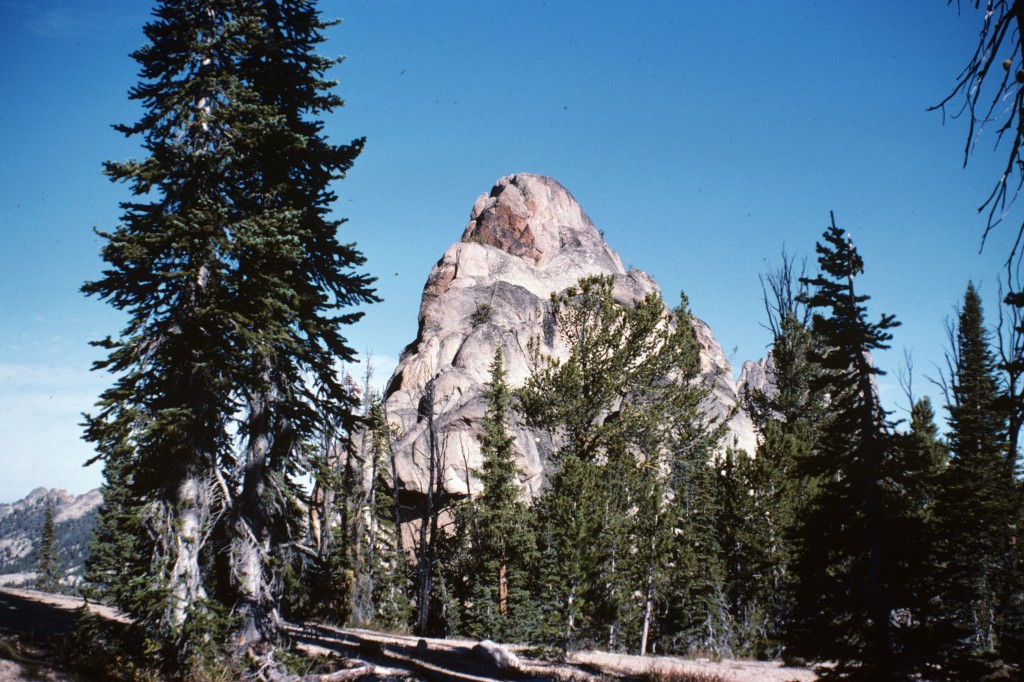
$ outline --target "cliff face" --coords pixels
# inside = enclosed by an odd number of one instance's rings
[[[460,241],[449,247],[428,277],[421,302],[418,337],[405,349],[384,396],[391,421],[400,425],[397,471],[406,494],[424,493],[429,481],[429,435],[422,402],[429,381],[433,380],[435,429],[444,458],[443,478],[448,493],[463,495],[477,492],[478,484],[469,472],[482,466],[477,433],[484,410],[481,389],[486,382],[496,346],[502,346],[510,385],[519,387],[529,375],[528,341],[540,338],[544,354],[565,358],[569,352],[554,328],[549,297],[575,284],[582,277],[593,275],[613,276],[615,301],[631,306],[651,292],[660,292],[657,283],[643,271],[626,269],[573,197],[553,179],[529,174],[519,174],[500,179],[490,192],[479,197]],[[709,413],[725,419],[738,401],[731,367],[707,324],[694,318],[694,331],[702,349],[700,366],[715,393],[706,408]],[[524,485],[530,496],[539,492],[547,459],[555,446],[544,432],[535,432],[516,421],[513,428]],[[745,415],[738,413],[730,419],[728,442],[753,451],[754,431]]]
[[[75,582],[81,575],[102,497],[97,489],[79,496],[57,489],[37,488],[22,500],[9,504],[0,504],[0,584],[31,584],[35,576],[36,555],[35,548],[41,537],[47,501],[51,502],[61,566],[70,582]]]

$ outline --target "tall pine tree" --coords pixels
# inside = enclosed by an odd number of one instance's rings
[[[467,523],[472,550],[470,570],[472,612],[467,615],[469,622],[467,631],[477,637],[507,641],[526,641],[530,635],[533,603],[528,589],[533,578],[529,573],[536,547],[530,522],[530,517],[519,482],[520,471],[513,448],[514,439],[509,433],[509,420],[512,408],[512,394],[506,379],[502,348],[499,342],[490,370],[490,378],[484,389],[486,409],[479,438],[483,462],[480,470],[475,473],[482,487],[481,494],[469,503]]]
[[[370,398],[370,411],[368,416],[369,458],[368,487],[364,508],[359,511],[365,527],[355,567],[356,573],[354,612],[356,623],[369,625],[386,630],[403,630],[408,627],[412,610],[407,560],[403,544],[395,460],[392,444],[393,437],[383,401],[378,395]]]
[[[36,580],[35,584],[37,589],[49,592],[59,591],[61,574],[53,512],[52,500],[48,498],[46,504],[44,512],[44,520],[37,550]]]
[[[936,621],[941,618],[942,606],[937,587],[946,584],[949,579],[942,564],[939,550],[944,540],[944,529],[937,517],[940,484],[948,462],[948,447],[940,437],[930,399],[924,397],[912,403],[909,430],[898,436],[897,445],[905,462],[905,468],[914,475],[904,477],[903,497],[908,514],[907,533],[902,537],[895,550],[897,559],[913,569],[906,572],[906,586],[908,593],[914,596],[913,603],[914,628],[906,628],[902,640],[904,657],[920,662],[920,668],[936,660]]]
[[[941,593],[945,627],[938,638],[943,644],[943,661],[964,679],[981,677],[997,665],[1000,655],[1003,605],[1001,601],[1008,576],[1007,557],[1011,551],[1009,528],[1014,524],[1017,486],[1008,460],[1007,415],[1000,400],[1001,391],[990,334],[985,327],[981,301],[972,283],[968,285],[958,317],[952,352],[953,366],[948,403],[950,464],[941,481],[937,514],[941,534],[942,583],[948,587]]]
[[[111,179],[127,183],[136,199],[125,203],[121,226],[104,234],[104,276],[82,288],[129,315],[120,336],[99,342],[110,354],[98,365],[117,377],[101,397],[98,414],[87,417],[87,435],[109,466],[113,461],[143,508],[138,516],[149,539],[141,548],[154,585],[135,613],[151,633],[169,645],[169,660],[179,661],[192,642],[209,641],[209,620],[221,606],[239,616],[233,643],[239,650],[280,641],[281,566],[286,565],[297,528],[301,489],[296,480],[310,470],[308,453],[328,414],[350,425],[354,419],[352,398],[334,373],[335,361],[354,357],[338,326],[355,322],[360,314],[347,309],[375,299],[367,276],[352,271],[364,262],[358,251],[335,238],[341,221],[329,217],[333,180],[343,177],[362,147],[362,139],[341,147],[326,142],[318,116],[342,105],[324,74],[337,62],[315,53],[326,26],[312,1],[162,0],[145,30],[149,43],[133,55],[141,66],[141,81],[129,95],[145,107],[140,121],[117,129],[140,140],[147,157],[105,165]]]
[[[723,519],[723,538],[733,538],[728,559],[730,602],[738,624],[737,643],[739,651],[765,656],[778,656],[792,616],[794,579],[791,570],[794,554],[792,535],[798,521],[805,513],[807,500],[814,496],[815,480],[799,474],[798,463],[815,450],[826,413],[826,397],[816,384],[822,370],[811,360],[819,342],[810,324],[811,315],[805,301],[806,285],[800,283],[794,259],[783,252],[781,265],[762,279],[765,305],[772,342],[763,388],[753,388],[743,395],[743,405],[754,423],[760,437],[754,458],[737,452],[721,471],[722,493],[726,498],[725,512],[735,509]],[[742,494],[745,498],[740,504],[735,500]]]
[[[814,312],[812,325],[821,345],[813,358],[823,371],[816,387],[828,393],[830,415],[816,449],[801,461],[802,475],[819,482],[820,487],[795,534],[797,557],[794,568],[798,584],[793,631],[797,645],[805,655],[838,661],[832,674],[849,679],[894,680],[908,676],[914,663],[905,656],[903,624],[912,621],[913,598],[905,590],[911,569],[902,562],[897,549],[902,539],[919,530],[910,523],[911,515],[901,494],[907,478],[916,474],[907,470],[878,397],[875,377],[881,372],[871,364],[871,351],[887,348],[891,329],[899,324],[891,315],[883,315],[877,323],[868,321],[864,295],[857,293],[854,280],[863,272],[863,262],[848,234],[836,227],[834,219],[817,246],[820,274],[805,281],[811,289],[805,300]]]

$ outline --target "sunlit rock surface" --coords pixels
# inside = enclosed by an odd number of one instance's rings
[[[517,174],[503,178],[476,201],[461,239],[447,249],[428,277],[419,314],[419,335],[403,352],[385,395],[389,419],[399,427],[397,473],[407,496],[425,492],[429,483],[429,435],[420,405],[428,382],[434,380],[436,433],[440,435],[439,449],[444,455],[443,479],[448,492],[457,495],[476,494],[480,486],[472,474],[482,463],[477,435],[484,408],[481,390],[488,379],[495,348],[501,344],[510,385],[521,386],[530,373],[527,344],[538,337],[544,353],[566,359],[569,350],[555,332],[549,298],[589,275],[613,275],[615,299],[623,305],[633,305],[650,292],[660,292],[654,280],[641,270],[627,270],[569,192],[553,179],[529,174]],[[737,394],[728,360],[707,324],[694,318],[694,331],[702,349],[701,366],[705,379],[713,385],[714,396],[706,407],[709,414],[729,421],[728,443],[753,451],[754,433],[747,416],[735,410]],[[534,432],[512,417],[523,487],[529,496],[537,495],[544,481],[545,464],[555,446],[544,432]]]

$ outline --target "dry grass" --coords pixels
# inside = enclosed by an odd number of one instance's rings
[[[673,671],[655,670],[646,673],[642,673],[638,678],[638,682],[730,682],[726,678],[719,674],[705,671],[691,671],[679,670]]]
[[[604,671],[610,679],[654,681],[711,682],[813,682],[818,678],[812,670],[804,668],[786,668],[781,663],[735,659],[724,659],[717,661],[705,658],[684,658],[664,656],[632,656],[602,652],[573,652],[566,663],[577,666],[589,666],[593,669]]]

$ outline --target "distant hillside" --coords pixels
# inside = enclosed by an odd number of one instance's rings
[[[97,489],[77,497],[63,490],[38,488],[23,499],[11,504],[0,504],[0,584],[15,585],[33,583],[37,558],[36,547],[41,536],[47,499],[52,500],[59,558],[68,584],[73,585],[81,579],[92,533],[96,525],[97,512],[103,498]]]

